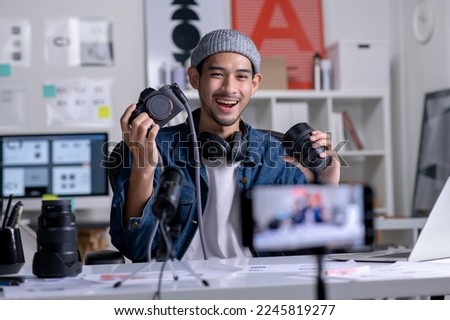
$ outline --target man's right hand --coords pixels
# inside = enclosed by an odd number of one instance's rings
[[[125,111],[120,120],[123,139],[133,154],[134,162],[134,167],[140,171],[143,169],[155,168],[159,160],[158,151],[155,143],[155,139],[158,133],[160,128],[158,124],[144,112],[138,115],[132,122],[131,127],[129,124],[129,119],[132,113],[136,109],[136,104],[131,104]]]
[[[159,125],[144,112],[138,115],[129,126],[129,119],[133,111],[136,107],[136,104],[131,104],[125,111],[120,120],[123,139],[129,148],[133,156],[133,165],[126,195],[123,214],[124,223],[127,224],[130,218],[135,217],[141,217],[146,204],[153,193],[153,181],[155,169],[158,165],[159,159],[159,153],[156,146],[155,139],[160,129]]]

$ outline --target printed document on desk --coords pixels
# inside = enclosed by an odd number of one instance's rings
[[[111,272],[102,272],[90,274],[81,274],[75,277],[67,278],[41,279],[33,277],[26,279],[24,283],[18,286],[8,286],[2,287],[3,297],[7,299],[18,299],[37,298],[44,299],[49,297],[53,298],[56,295],[63,299],[66,296],[73,296],[78,293],[82,296],[87,292],[95,293],[104,289],[112,288],[116,282],[122,280],[128,276],[131,272],[115,272],[112,268]],[[203,279],[216,279],[225,277],[241,269],[240,268],[219,263],[213,266],[198,266],[192,270]],[[151,286],[148,288],[155,288],[159,280],[161,274],[161,270],[143,271],[135,275],[124,283],[123,286]],[[193,278],[192,274],[185,270],[176,270],[175,273],[178,277],[179,281],[192,280]],[[161,278],[163,282],[174,281],[170,268],[166,266],[164,270]]]
[[[358,272],[342,274],[333,274],[330,278],[336,277],[336,278],[360,281],[375,281],[399,279],[422,278],[431,278],[450,277],[450,269],[447,264],[439,262],[413,262],[399,261],[391,264],[382,264],[378,267],[371,267],[370,272],[360,273]]]

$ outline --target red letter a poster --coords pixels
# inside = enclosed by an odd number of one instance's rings
[[[321,0],[232,0],[232,24],[234,29],[244,32],[251,37],[260,51],[262,57],[285,57],[286,63],[289,89],[312,89],[312,67],[314,54],[318,53],[324,58],[322,22],[322,13]],[[263,75],[269,78],[270,75]]]

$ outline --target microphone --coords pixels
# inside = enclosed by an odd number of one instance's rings
[[[155,199],[152,207],[154,215],[160,220],[164,222],[170,221],[174,216],[177,209],[181,194],[182,187],[184,182],[184,177],[183,172],[179,169],[175,167],[167,167],[161,175],[159,183],[157,188],[156,193]]]

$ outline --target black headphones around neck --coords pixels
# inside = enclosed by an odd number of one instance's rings
[[[224,139],[217,135],[207,132],[201,132],[198,136],[198,140],[200,143],[202,157],[207,160],[211,161],[223,159],[230,163],[241,161],[245,159],[247,144],[247,129],[245,124],[241,119],[239,125],[241,131],[236,131],[230,138]]]

